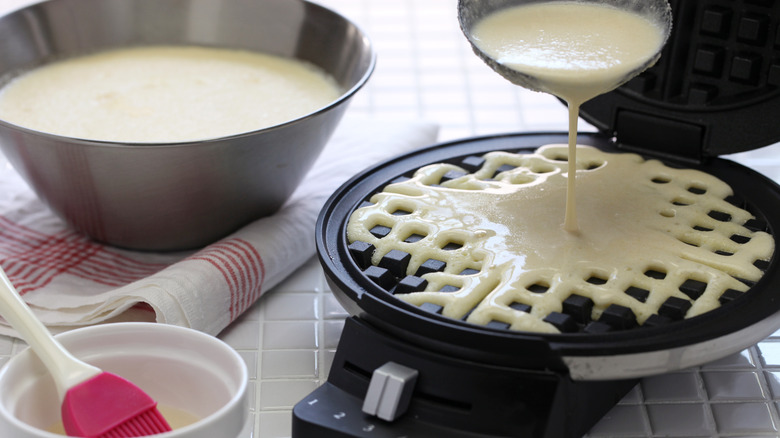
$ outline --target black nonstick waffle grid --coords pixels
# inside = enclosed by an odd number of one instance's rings
[[[352,212],[388,183],[409,176],[420,167],[437,162],[463,163],[494,150],[530,153],[543,144],[559,144],[567,139],[565,134],[518,134],[456,141],[433,147],[383,163],[357,176],[337,193],[323,211],[319,241],[327,273],[337,284],[337,295],[352,314],[363,314],[369,296],[389,308],[377,316],[384,318],[396,311],[451,328],[471,330],[472,325],[439,315],[435,306],[420,309],[397,298],[392,293],[399,288],[409,287],[419,281],[401,274],[396,261],[387,259],[381,267],[366,262],[370,246],[360,243],[350,246],[346,236],[346,223]],[[778,274],[772,268],[774,261],[757,261],[756,266],[767,272],[748,292],[737,296],[733,291],[720,298],[728,304],[696,318],[674,321],[675,328],[687,331],[692,338],[688,340],[676,330],[670,335],[667,326],[643,327],[641,338],[623,330],[614,330],[615,325],[625,325],[623,320],[614,321],[612,332],[585,331],[588,321],[581,320],[576,327],[585,333],[549,335],[567,343],[567,351],[578,350],[581,355],[594,346],[582,340],[589,338],[601,345],[599,354],[616,347],[613,353],[637,352],[645,349],[671,348],[704,338],[726,334],[773,314],[780,304],[776,299],[772,286]],[[716,159],[699,165],[668,162],[670,166],[691,168],[704,171],[717,176],[732,187],[734,194],[730,199],[753,213],[754,218],[741,225],[773,233],[780,225],[780,190],[775,183],[749,169],[727,160]],[[609,139],[597,134],[580,134],[580,143],[599,147],[607,152],[620,152]],[[680,282],[681,291],[690,298],[694,298],[703,286],[694,280]],[[510,331],[501,326],[489,328],[478,327],[487,335]],[[657,269],[645,271],[645,275],[659,279],[667,274]],[[380,237],[391,228],[386,223],[374,231]],[[664,313],[674,317],[674,303],[670,303]],[[401,212],[392,211],[387,218],[402,218]],[[521,339],[527,338],[523,333],[506,333]],[[422,269],[439,267],[435,260]],[[632,290],[628,292],[642,298],[642,291]],[[437,336],[438,330],[425,330],[431,336]],[[473,346],[479,349],[486,348],[477,340]],[[723,219],[722,212],[710,212],[714,216]],[[753,322],[741,319],[737,314],[742,313]],[[743,241],[739,235],[733,235],[732,241]],[[587,282],[598,282],[597,278],[583,278]],[[576,310],[572,309],[569,316],[576,319]],[[448,340],[447,328],[440,335]],[[756,294],[763,297],[754,302]],[[724,321],[724,315],[732,315]]]
[[[395,295],[432,290],[424,275],[432,272],[451,273],[453,281],[437,288],[438,295],[448,295],[460,290],[459,277],[476,275],[490,267],[477,263],[464,267],[456,261],[463,256],[460,242],[427,234],[415,225],[413,202],[396,201],[379,206],[368,225],[371,241],[355,240],[348,245],[350,253],[363,274],[388,293]],[[639,327],[634,311],[629,307],[614,302],[600,313],[597,319],[593,317],[594,301],[587,295],[608,292],[611,287],[604,275],[589,273],[582,281],[582,288],[590,292],[572,292],[562,303],[562,310],[549,313],[542,319],[563,332],[602,333]],[[767,222],[760,210],[754,208],[738,195],[730,195],[723,200],[740,209],[747,209],[754,217],[737,221],[726,208],[710,210],[704,219],[676,238],[686,245],[699,246],[720,225],[739,230],[706,249],[724,258],[733,257],[752,239],[748,236],[757,231],[769,232]],[[669,296],[641,326],[650,327],[664,325],[683,319],[695,300],[701,298],[707,287],[707,282],[694,278],[674,278],[665,266],[648,265],[643,272],[644,276],[653,279],[650,283],[657,287],[664,282],[674,282],[683,296]],[[444,162],[456,167],[439,176],[436,172],[436,180],[425,179],[425,186],[439,186],[448,181],[480,174],[482,180],[492,181],[499,176],[510,181],[517,173],[520,185],[536,180],[527,176],[550,170],[530,168],[541,165],[537,161],[518,167],[510,155],[499,155],[503,160],[491,160],[489,173],[481,172],[486,159],[478,154],[454,158]],[[668,200],[670,206],[695,208],[698,199],[707,196],[707,188],[699,183],[684,182],[687,193],[681,196],[675,193]],[[412,254],[421,250],[423,239],[436,242],[440,247],[439,256],[412,265]],[[534,282],[520,292],[525,295],[544,295],[555,282],[550,274],[550,278]],[[651,286],[641,287],[632,284],[622,291],[638,303],[647,302]],[[399,248],[390,250],[376,262],[371,262],[376,247],[383,239],[390,241],[391,246]],[[533,303],[520,298],[508,304],[513,311],[530,313]],[[725,304],[741,296],[743,292],[727,287],[719,297],[720,304]],[[500,329],[510,329],[511,320],[492,319],[485,326]],[[420,308],[436,314],[442,313],[443,306],[434,302],[424,302]],[[650,184],[672,184],[669,176],[651,176]],[[754,259],[754,265],[763,272],[769,267],[769,259]],[[373,192],[358,208],[372,207]],[[393,179],[392,184],[413,176],[413,172]],[[750,287],[756,282],[741,278],[736,278]],[[469,317],[469,311],[459,316],[463,321]],[[533,209],[534,205],[524,205],[522,209]],[[384,211],[385,206],[393,211]]]

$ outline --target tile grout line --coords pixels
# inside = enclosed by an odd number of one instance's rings
[[[707,408],[705,411],[705,418],[712,434],[712,438],[716,438],[720,437],[720,433],[712,406],[712,402],[710,398],[710,395],[701,372],[702,370],[700,366],[696,367],[694,375],[695,375],[698,387],[702,396],[701,404]]]
[[[770,386],[766,373],[768,372],[764,366],[764,365],[758,344],[749,347],[749,352],[755,365],[760,388],[764,394],[766,402],[768,406],[770,418],[776,430],[780,424],[780,417],[775,399]]]

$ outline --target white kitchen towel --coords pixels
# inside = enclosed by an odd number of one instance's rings
[[[80,326],[113,321],[153,321],[189,327],[215,335],[237,318],[265,292],[272,288],[314,255],[315,221],[324,202],[342,183],[361,170],[386,158],[434,143],[438,131],[436,126],[421,122],[376,120],[370,118],[346,116],[301,185],[278,213],[251,223],[229,236],[198,251],[183,253],[155,253],[128,251],[97,243],[71,230],[43,204],[12,169],[0,170],[0,264],[25,300],[52,331],[57,332]],[[15,331],[0,320],[0,333],[15,336]]]

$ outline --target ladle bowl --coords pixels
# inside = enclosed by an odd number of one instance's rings
[[[514,84],[535,91],[545,91],[533,76],[511,68],[499,62],[478,47],[472,35],[473,26],[483,18],[496,11],[514,6],[563,1],[577,3],[603,5],[634,13],[643,17],[658,25],[664,31],[664,42],[659,47],[658,52],[645,63],[625,76],[616,84],[615,88],[623,84],[651,66],[659,59],[663,47],[671,32],[672,24],[672,15],[671,8],[667,0],[459,0],[457,7],[458,19],[460,27],[470,44],[474,53],[496,72]]]

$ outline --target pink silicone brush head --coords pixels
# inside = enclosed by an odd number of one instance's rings
[[[132,383],[114,374],[105,372],[69,389],[62,403],[62,418],[66,433],[70,436],[90,438],[119,438],[147,436],[170,431],[170,426],[160,413],[154,400]]]

